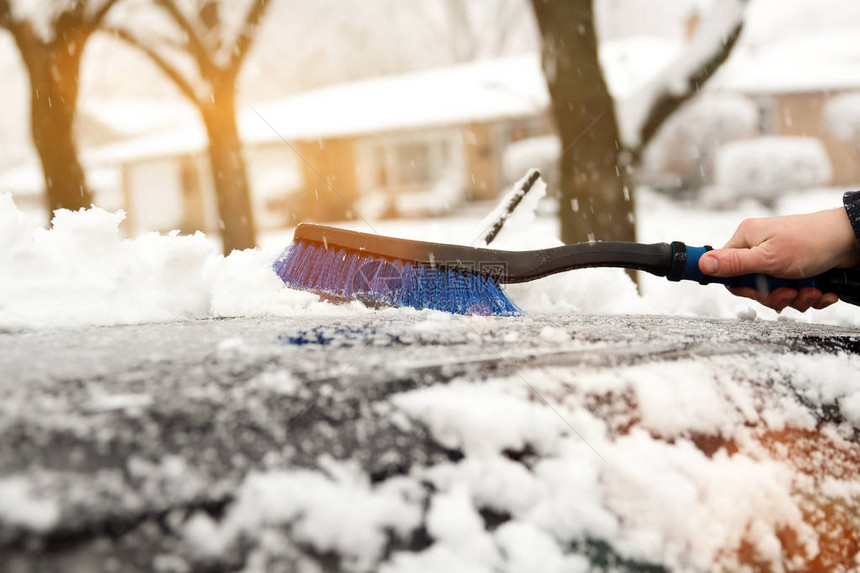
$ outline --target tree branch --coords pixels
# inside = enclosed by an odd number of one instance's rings
[[[632,151],[634,163],[640,159],[645,149],[668,118],[674,114],[680,106],[695,96],[702,87],[728,58],[736,44],[744,25],[740,22],[732,31],[718,50],[687,78],[684,90],[680,93],[673,93],[667,88],[652,102],[647,116],[640,129],[639,143]]]
[[[173,66],[164,58],[153,49],[125,30],[116,28],[106,28],[104,31],[116,37],[139,50],[149,57],[174,83],[198,108],[201,104],[197,94],[191,84],[181,73],[178,69]]]
[[[234,48],[231,54],[228,66],[230,70],[237,72],[243,60],[253,43],[256,33],[256,29],[270,4],[269,0],[254,0],[253,4],[246,15],[242,28],[236,40]]]
[[[179,27],[187,39],[189,51],[197,62],[201,71],[201,75],[209,78],[216,69],[215,64],[201,38],[193,24],[186,17],[176,4],[174,0],[155,0],[156,4],[164,9],[171,17]]]

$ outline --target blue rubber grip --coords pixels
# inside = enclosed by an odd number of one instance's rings
[[[717,277],[703,274],[699,269],[698,264],[700,257],[711,248],[705,247],[698,247],[686,246],[686,258],[683,273],[679,279],[695,281],[701,284],[719,283],[732,287],[746,287],[755,289],[762,293],[768,293],[782,287],[798,290],[809,287],[819,288],[819,276],[803,279],[783,279],[761,274],[750,274],[734,277]],[[673,251],[677,248],[673,243]]]

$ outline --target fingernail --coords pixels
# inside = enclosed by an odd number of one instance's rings
[[[704,256],[701,260],[700,266],[703,272],[710,274],[713,274],[717,272],[719,268],[719,263],[716,257],[710,256]]]

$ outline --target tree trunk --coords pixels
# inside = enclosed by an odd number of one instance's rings
[[[54,210],[62,208],[74,210],[91,207],[94,198],[87,186],[84,172],[79,162],[74,135],[74,124],[81,51],[83,47],[82,39],[74,40],[70,38],[50,43],[41,42],[32,35],[26,49],[22,53],[30,76],[31,94],[31,127],[33,140],[41,161],[46,187],[47,203],[50,218]]]
[[[213,90],[215,95],[213,104],[205,108],[203,115],[209,138],[209,154],[213,185],[215,190],[220,223],[224,254],[227,255],[234,250],[241,250],[256,247],[255,227],[245,166],[241,151],[241,143],[238,132],[235,110],[235,93],[230,80],[226,88]]]
[[[612,97],[608,91],[599,60],[592,0],[567,0],[563,2],[532,1],[542,38],[542,59],[552,103],[552,108],[564,153],[560,159],[560,205],[561,239],[566,243],[600,240],[635,240],[635,227],[633,193],[628,183],[628,175],[621,159],[621,148]]]

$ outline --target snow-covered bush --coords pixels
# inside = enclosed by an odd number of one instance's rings
[[[860,92],[853,92],[836,96],[827,102],[823,110],[824,120],[826,128],[837,137],[851,144],[860,146]]]
[[[463,203],[466,198],[466,185],[462,178],[459,174],[452,172],[444,175],[434,183],[430,189],[423,191],[402,192],[395,196],[394,203],[397,213],[402,216],[411,217],[438,216],[446,214]]]
[[[787,192],[798,191],[828,184],[832,176],[832,169],[828,155],[821,141],[813,138],[779,136],[758,138],[728,143],[718,150],[715,162],[715,187],[711,189],[708,199],[712,203],[727,202],[742,198],[754,198],[766,205],[772,204],[779,196]]]
[[[356,209],[366,217],[373,219],[388,218],[397,216],[410,218],[443,216],[466,201],[466,185],[461,174],[450,172],[444,174],[429,187],[425,190],[402,191],[398,193],[394,193],[384,190],[378,190],[365,194],[356,203]]]
[[[645,167],[650,170],[675,172],[682,176],[686,184],[698,187],[710,180],[713,170],[714,158],[719,147],[728,142],[752,135],[756,131],[758,120],[758,109],[754,102],[742,96],[714,96],[695,100],[670,118],[655,141],[651,145],[645,155]]]
[[[502,163],[502,172],[508,184],[515,182],[522,178],[530,169],[535,168],[541,169],[542,178],[548,183],[550,189],[557,189],[557,163],[561,150],[561,142],[556,134],[529,138],[513,142],[507,146],[503,154]]]

